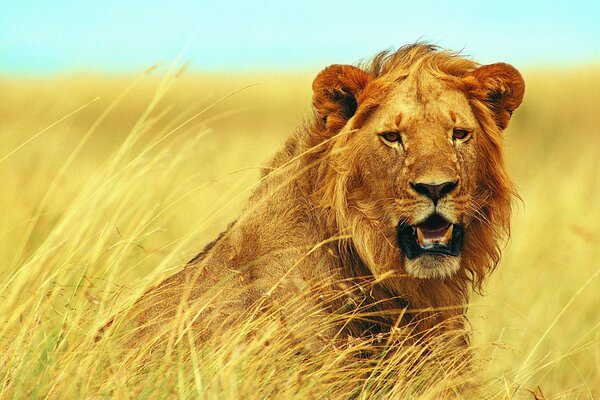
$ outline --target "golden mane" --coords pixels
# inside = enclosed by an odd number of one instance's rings
[[[441,49],[436,46],[427,44],[414,44],[402,47],[395,51],[383,51],[374,56],[370,61],[358,63],[358,66],[373,76],[378,77],[392,73],[408,73],[423,69],[441,76],[463,77],[468,73],[472,71],[480,65],[462,56],[458,53]]]

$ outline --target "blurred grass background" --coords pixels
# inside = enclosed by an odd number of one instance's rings
[[[265,363],[274,361],[238,352],[235,361],[200,357],[201,366],[166,357],[157,369],[139,371],[112,357],[110,339],[99,348],[91,344],[95,330],[116,310],[128,305],[147,287],[176,271],[240,213],[259,168],[310,111],[310,74],[201,74],[171,73],[160,70],[138,75],[70,75],[42,78],[0,78],[0,250],[1,266],[0,397],[105,397],[136,398],[145,397],[266,398],[285,393]],[[485,398],[534,398],[529,389],[546,398],[589,398],[600,395],[600,118],[600,74],[597,66],[523,70],[527,86],[525,99],[506,132],[506,161],[523,200],[515,205],[513,233],[497,272],[492,277],[485,297],[474,296],[470,310],[474,344],[484,362],[480,378],[486,385]],[[274,371],[296,377],[286,382],[289,398],[314,398],[330,392],[332,382],[307,371],[300,361],[291,359]],[[239,365],[252,365],[252,378],[239,373]],[[341,369],[337,381],[345,379]]]

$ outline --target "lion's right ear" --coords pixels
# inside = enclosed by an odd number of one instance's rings
[[[313,105],[318,113],[324,120],[328,129],[336,130],[341,129],[354,114],[358,106],[358,99],[359,95],[366,86],[372,79],[371,75],[364,71],[356,67],[348,65],[331,65],[319,73],[313,82]]]

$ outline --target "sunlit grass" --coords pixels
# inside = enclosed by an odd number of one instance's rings
[[[0,95],[0,189],[0,256],[4,261],[1,271],[0,392],[4,398],[73,398],[99,396],[123,398],[197,397],[225,399],[254,398],[395,398],[444,396],[467,381],[459,365],[463,355],[446,355],[441,365],[413,366],[423,349],[397,345],[395,355],[375,359],[355,357],[374,343],[357,343],[343,347],[325,345],[317,356],[307,358],[305,349],[316,326],[298,325],[299,339],[282,334],[267,316],[224,332],[222,337],[197,346],[183,316],[172,323],[164,350],[150,354],[151,344],[129,349],[114,331],[95,344],[96,332],[116,311],[126,309],[148,287],[179,269],[238,214],[266,159],[281,144],[310,107],[310,76],[189,76],[157,71],[153,75],[108,78],[85,76],[37,80],[2,79]],[[478,371],[468,375],[476,381],[468,398],[534,397],[528,389],[549,398],[587,398],[600,395],[600,231],[600,122],[596,109],[600,99],[600,75],[592,68],[581,70],[524,71],[528,86],[526,98],[507,131],[507,160],[524,202],[516,206],[512,238],[484,297],[474,296],[470,309]],[[456,365],[455,373],[433,379],[435,375]],[[421,366],[428,373],[414,374]]]

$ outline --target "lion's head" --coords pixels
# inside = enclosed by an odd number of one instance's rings
[[[380,274],[393,268],[415,278],[435,279],[452,278],[479,285],[489,269],[497,265],[503,240],[508,235],[511,204],[514,191],[505,169],[502,148],[502,130],[506,127],[512,113],[521,103],[524,92],[524,81],[516,68],[504,63],[481,66],[472,61],[427,45],[413,45],[392,53],[382,53],[365,66],[331,65],[315,78],[313,102],[318,118],[312,145],[323,147],[319,171],[322,187],[318,195],[340,230],[350,233],[352,245],[373,273]]]

